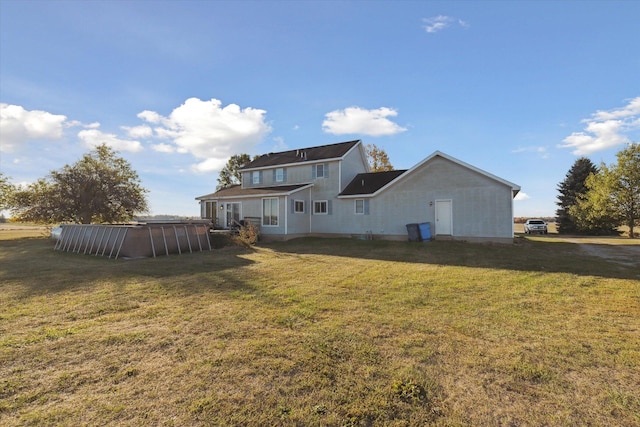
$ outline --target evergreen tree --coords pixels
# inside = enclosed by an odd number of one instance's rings
[[[577,205],[577,199],[587,192],[586,181],[588,176],[592,174],[596,174],[598,171],[597,167],[586,157],[578,158],[566,175],[565,180],[558,185],[559,192],[557,205],[560,207],[556,210],[558,232],[562,234],[578,233],[580,231],[575,218],[571,215],[569,211],[571,207]]]

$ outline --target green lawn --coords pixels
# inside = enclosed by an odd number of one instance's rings
[[[198,254],[129,261],[55,252],[49,240],[0,231],[0,425],[340,425],[514,425],[640,425],[640,278],[637,267],[588,256],[575,245],[554,239],[520,237],[514,245],[486,245],[445,242],[416,243],[327,239],[303,239],[285,243],[262,244],[253,249],[227,248]]]

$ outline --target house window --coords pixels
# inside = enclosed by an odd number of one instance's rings
[[[278,182],[283,182],[284,180],[284,169],[282,168],[277,168],[275,171],[275,181]]]
[[[205,218],[210,219],[214,218],[216,214],[217,204],[216,202],[206,201],[207,202],[203,202],[204,209],[202,213],[202,218]]]
[[[258,171],[253,171],[252,174],[252,183],[255,184],[260,184],[260,172]]]
[[[326,172],[325,165],[323,164],[319,164],[315,165],[315,178],[322,178],[326,177]]]
[[[325,200],[321,200],[319,201],[314,201],[314,209],[313,213],[316,215],[324,215],[328,214],[328,202]]]
[[[264,198],[263,201],[263,215],[262,226],[278,226],[279,198]]]
[[[294,203],[294,213],[304,213],[304,201],[302,200],[295,200]]]
[[[364,215],[365,211],[365,206],[364,208],[365,202],[364,204],[364,199],[356,199],[355,202],[355,214],[362,215]]]

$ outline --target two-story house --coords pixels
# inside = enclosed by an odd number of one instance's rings
[[[371,236],[375,238],[407,240],[407,223],[431,223],[433,236],[467,240],[510,241],[513,237],[513,198],[521,188],[514,184],[439,152],[434,153],[410,169],[385,172],[370,172],[365,151],[361,140],[345,142],[262,155],[241,168],[242,184],[224,188],[212,194],[197,197],[201,205],[201,217],[211,219],[222,228],[228,228],[244,219],[259,223],[263,237],[283,240],[304,236]]]

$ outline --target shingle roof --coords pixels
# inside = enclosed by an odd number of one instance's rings
[[[311,184],[306,184],[288,185],[272,187],[244,188],[244,190],[240,184],[236,185],[232,185],[221,189],[214,193],[202,196],[196,198],[196,200],[232,197],[267,195],[289,193],[307,186]]]
[[[338,194],[341,196],[362,195],[368,195],[374,193],[407,171],[408,170],[395,170],[391,171],[366,173],[361,173],[355,176],[355,177],[347,186],[342,193]]]
[[[244,170],[281,165],[317,161],[329,159],[339,158],[343,156],[361,140],[355,140],[346,142],[286,151],[282,152],[265,154],[245,165],[240,169]]]

